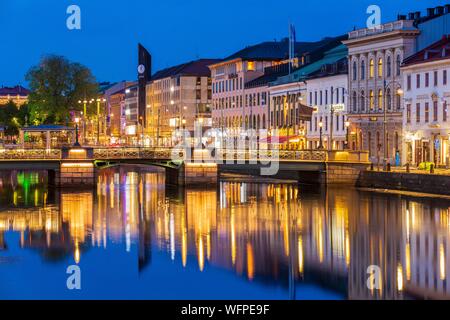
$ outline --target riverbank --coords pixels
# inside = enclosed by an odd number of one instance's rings
[[[450,176],[442,174],[427,174],[423,172],[418,173],[414,172],[407,173],[405,172],[394,172],[372,171],[364,171],[361,172],[356,185],[359,188],[381,189],[383,190],[387,189],[431,194],[444,195],[450,196]]]

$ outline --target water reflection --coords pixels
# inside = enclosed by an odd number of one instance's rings
[[[154,281],[149,272],[169,273],[168,279],[174,278],[172,285],[177,285],[171,266],[178,266],[183,270],[196,270],[200,275],[198,281],[216,288],[205,294],[214,299],[221,287],[225,287],[223,272],[243,281],[235,290],[248,286],[257,289],[256,297],[303,299],[314,298],[385,299],[424,298],[450,298],[447,281],[449,261],[448,242],[450,227],[449,209],[450,201],[433,199],[428,200],[368,193],[345,189],[309,190],[294,185],[274,184],[261,185],[242,183],[221,182],[216,190],[173,190],[165,188],[164,173],[159,170],[140,167],[122,167],[101,171],[96,190],[80,191],[59,191],[47,189],[45,173],[1,173],[0,178],[0,259],[0,268],[7,268],[7,257],[20,257],[30,250],[39,254],[41,262],[48,266],[62,262],[94,265],[102,258],[120,265],[123,252],[131,255],[136,251],[136,261],[126,268],[120,267],[120,273],[133,273],[136,267],[138,282]],[[367,268],[372,265],[380,266],[381,276],[376,289],[367,288]],[[180,289],[177,298],[189,298],[193,292]],[[24,272],[31,276],[35,266],[27,265]],[[121,286],[133,291],[134,283],[124,282]],[[102,297],[106,294],[99,285],[95,297]],[[24,277],[19,271],[13,271],[9,277]],[[145,293],[136,289],[138,297],[147,297]],[[177,279],[187,277],[178,269]],[[1,297],[9,298],[7,290],[0,293]],[[227,298],[235,298],[235,292],[228,292]],[[153,258],[163,255],[163,262]],[[126,293],[117,297],[128,298]]]

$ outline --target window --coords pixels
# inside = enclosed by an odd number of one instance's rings
[[[438,86],[438,72],[436,71],[434,71],[434,85],[435,87]]]
[[[311,107],[313,104],[312,92],[310,92],[309,99],[309,103]]]
[[[411,104],[408,104],[406,108],[406,121],[408,124],[411,123]]]
[[[429,102],[425,103],[425,123],[428,123],[429,121],[429,103],[427,103]]]
[[[447,70],[443,70],[443,85],[446,85],[447,83]]]
[[[401,108],[401,95],[398,91],[396,94],[396,106],[397,110],[400,110]]]
[[[250,71],[255,71],[255,62],[251,61],[248,61],[247,64],[247,70]]]
[[[356,112],[357,110],[357,94],[355,90],[353,93],[352,99],[353,111]]]
[[[447,107],[447,103],[448,102],[444,101],[443,106],[443,121],[445,122],[447,121],[448,113]]]
[[[378,61],[378,76],[380,79],[383,75],[383,62],[382,58],[379,58]]]
[[[371,111],[374,109],[374,94],[373,90],[370,90],[369,99],[369,107]]]
[[[353,64],[353,81],[357,80],[357,64],[355,61]]]
[[[387,109],[390,110],[391,110],[392,106],[392,103],[391,90],[388,88],[386,92],[386,99]]]
[[[410,91],[411,89],[411,75],[408,75],[407,78],[407,91]]]
[[[369,77],[372,78],[374,77],[375,70],[373,69],[375,68],[374,64],[374,60],[372,59],[370,60],[369,71]]]
[[[379,88],[378,95],[378,109],[381,110],[383,109],[383,91],[380,89]]]
[[[391,77],[391,69],[392,71],[391,67],[392,68],[391,58],[389,55],[387,58],[386,72],[386,76],[389,77]]]
[[[417,74],[416,77],[416,88],[420,88],[420,83],[421,79],[420,74]]]
[[[361,76],[361,80],[365,80],[365,62],[363,59],[361,62],[361,73],[360,71]]]
[[[396,60],[396,75],[399,76],[400,76],[401,72],[401,59],[400,55],[397,55]]]
[[[366,103],[365,92],[363,91],[361,91],[360,101],[360,105],[361,111],[365,111],[366,107]]]
[[[434,101],[433,104],[433,121],[436,122],[438,121],[438,101]]]
[[[420,123],[421,117],[421,113],[420,115],[421,108],[420,103],[417,103],[416,106],[416,123]]]
[[[429,73],[425,73],[425,87],[429,87]]]

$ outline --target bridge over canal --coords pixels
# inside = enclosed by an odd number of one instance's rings
[[[367,170],[370,165],[367,152],[348,151],[304,150],[299,151],[267,150],[215,150],[211,153],[206,149],[193,151],[191,155],[186,154],[186,150],[176,150],[169,148],[108,148],[102,147],[94,148],[90,147],[80,148],[80,147],[56,149],[0,149],[0,169],[18,169],[49,170],[49,177],[55,180],[55,184],[63,186],[71,186],[91,184],[95,183],[95,172],[103,168],[123,164],[139,164],[163,167],[166,171],[166,181],[170,184],[179,185],[212,184],[217,183],[217,178],[220,172],[227,172],[247,174],[257,176],[268,175],[272,178],[281,178],[295,180],[307,183],[342,184],[355,184],[360,172]]]

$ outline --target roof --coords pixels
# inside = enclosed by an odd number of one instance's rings
[[[161,70],[155,73],[150,80],[152,81],[170,77],[181,76],[198,76],[202,77],[210,76],[211,73],[208,67],[210,65],[221,61],[217,59],[200,59],[198,60],[189,62]]]
[[[289,70],[289,65],[290,64],[287,63],[283,64],[271,67],[265,68],[264,73],[262,76],[255,79],[245,84],[245,88],[253,88],[267,85],[269,83],[274,81],[280,77],[288,74]]]
[[[24,127],[20,130],[24,131],[28,131],[28,132],[32,131],[36,132],[51,131],[67,131],[74,130],[74,128],[60,125],[37,125],[39,126],[34,126]]]
[[[23,96],[28,96],[30,92],[29,90],[20,85],[18,85],[14,87],[3,87],[3,85],[0,89],[0,96],[8,96],[6,95],[14,96],[18,96],[16,95]]]
[[[271,83],[272,86],[284,84],[294,82],[304,81],[308,79],[313,77],[328,76],[335,74],[339,72],[328,72],[327,70],[323,71],[323,68],[329,65],[333,65],[341,63],[345,63],[347,61],[348,49],[344,44],[340,44],[332,49],[325,52],[323,58],[319,60],[298,69],[291,74],[279,78],[275,81]],[[347,67],[344,71],[348,72]]]
[[[249,46],[233,54],[222,60],[223,61],[228,61],[240,58],[243,60],[284,60],[289,58],[289,43],[288,39],[284,39],[281,41],[263,42],[255,45]],[[296,42],[294,50],[297,57],[309,52],[313,51],[327,43],[335,39],[336,38],[326,38],[315,42]]]
[[[450,35],[444,35],[441,40],[438,41],[422,50],[407,58],[403,62],[403,66],[407,66],[435,61],[450,59]]]

